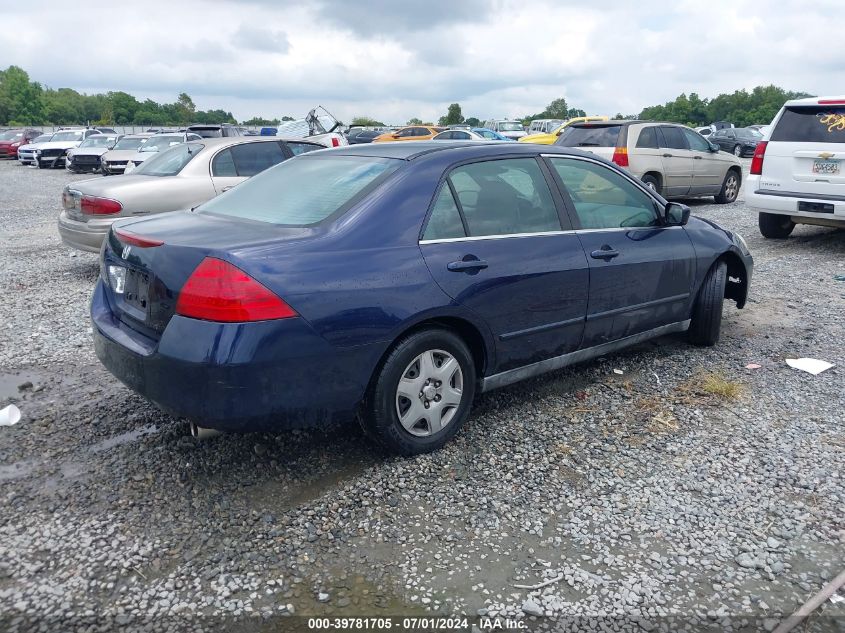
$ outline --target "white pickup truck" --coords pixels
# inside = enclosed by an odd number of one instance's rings
[[[284,122],[278,126],[276,136],[289,140],[305,139],[325,146],[329,148],[349,145],[347,139],[340,131],[344,125],[320,105],[308,112],[304,119]]]
[[[752,159],[749,178],[746,183],[746,203],[759,214],[759,229],[765,238],[785,239],[790,235],[796,224],[809,224],[834,227],[845,227],[845,96],[817,97],[787,101],[776,116],[768,132],[758,144]]]

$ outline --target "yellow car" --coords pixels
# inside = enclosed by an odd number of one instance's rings
[[[388,132],[376,137],[372,142],[412,141],[431,140],[433,137],[446,129],[445,127],[420,125],[418,126],[411,126],[403,128],[395,132]]]
[[[606,116],[585,116],[583,117],[575,117],[566,121],[556,129],[550,133],[531,134],[520,138],[518,142],[523,142],[552,145],[558,137],[566,127],[574,123],[590,122],[595,121],[606,121],[610,118]]]

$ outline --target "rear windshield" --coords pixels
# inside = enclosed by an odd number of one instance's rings
[[[835,143],[845,143],[845,107],[840,106],[834,107],[815,106],[813,107],[790,107],[786,108],[770,136],[770,141],[795,142]]]
[[[159,152],[145,161],[131,173],[135,174],[164,177],[177,175],[205,146],[199,143],[182,143],[169,149]]]
[[[204,138],[219,138],[223,137],[223,133],[222,128],[217,127],[203,128],[192,127],[187,130],[198,135]]]
[[[318,224],[339,213],[357,200],[400,165],[402,161],[374,157],[336,156],[308,157],[302,156],[282,163],[255,176],[229,191],[200,206],[197,211],[248,219],[285,226],[310,226]]]
[[[570,126],[565,129],[558,138],[555,144],[567,147],[616,147],[621,126],[617,125],[589,125],[587,126]]]

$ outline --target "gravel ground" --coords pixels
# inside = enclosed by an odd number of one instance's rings
[[[354,425],[321,432],[228,436],[193,442],[184,423],[171,419],[121,385],[97,363],[92,351],[86,304],[98,272],[96,256],[71,251],[60,244],[55,225],[62,185],[82,177],[0,163],[0,298],[0,407],[15,401],[24,414],[20,425],[0,428],[0,621],[4,630],[62,630],[90,624],[92,630],[278,630],[302,615],[351,616],[466,614],[483,629],[486,617],[511,617],[536,628],[605,628],[609,630],[768,630],[845,568],[845,520],[843,404],[845,283],[833,278],[845,272],[845,232],[800,226],[787,242],[764,241],[742,199],[730,207],[692,200],[693,212],[744,235],[757,262],[748,307],[741,311],[726,303],[722,342],[713,349],[694,348],[674,336],[479,397],[472,418],[457,440],[436,454],[409,459],[385,456],[366,441]],[[845,630],[845,605],[826,602],[806,630]],[[832,361],[838,366],[816,377],[790,368],[783,359],[802,355]]]

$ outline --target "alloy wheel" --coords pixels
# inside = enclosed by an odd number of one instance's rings
[[[725,198],[730,201],[733,201],[737,197],[739,188],[737,176],[730,174],[725,184]]]
[[[449,424],[457,413],[463,398],[463,373],[457,358],[442,350],[427,350],[419,355],[405,368],[396,390],[395,404],[400,423],[407,432],[418,437],[424,437],[436,434]]]

